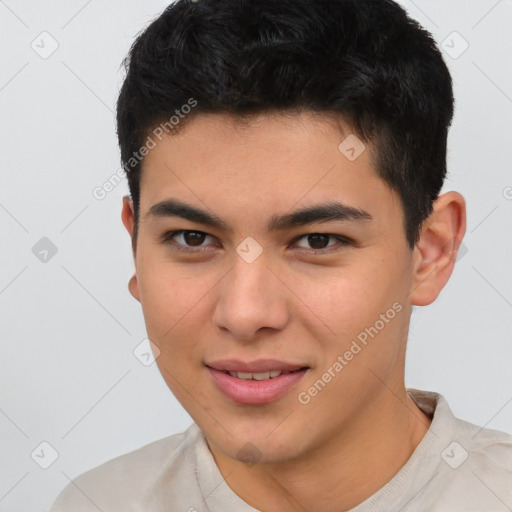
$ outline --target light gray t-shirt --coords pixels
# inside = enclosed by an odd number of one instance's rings
[[[430,428],[407,462],[389,482],[349,512],[503,512],[512,510],[512,436],[503,432],[483,428],[454,417],[444,397],[437,393],[408,388],[407,392],[422,410],[433,417]],[[54,502],[52,512],[258,512],[237,495],[225,482],[198,426],[194,423],[185,432],[165,438],[107,462],[81,475],[68,485]]]

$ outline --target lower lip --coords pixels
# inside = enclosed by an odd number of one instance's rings
[[[280,376],[259,381],[255,380],[245,380],[234,377],[224,372],[207,367],[217,387],[229,398],[233,401],[240,404],[257,405],[269,403],[278,399],[284,395],[300,381],[309,369],[300,370],[280,375]]]

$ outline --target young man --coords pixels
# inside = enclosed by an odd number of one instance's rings
[[[450,75],[431,36],[391,0],[239,0],[181,0],[172,5],[139,36],[131,50],[118,103],[118,131],[122,160],[129,179],[131,198],[124,198],[122,220],[132,238],[135,270],[128,289],[141,303],[148,332],[162,377],[195,422],[186,432],[165,438],[87,472],[69,485],[56,501],[52,511],[155,511],[281,512],[302,511],[503,511],[512,509],[512,436],[456,419],[441,394],[404,387],[404,365],[411,308],[432,303],[449,280],[465,229],[465,199],[457,192],[440,193],[446,171],[446,139],[454,108]]]

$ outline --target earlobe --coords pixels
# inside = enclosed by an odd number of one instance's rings
[[[136,274],[135,274],[130,278],[128,286],[130,293],[134,298],[140,302],[140,295],[138,283]]]
[[[423,224],[419,240],[414,249],[414,277],[410,293],[411,304],[420,306],[430,304],[434,302],[452,274],[458,250],[464,236],[466,228],[466,210],[465,201],[462,195],[456,192],[448,192],[438,197],[434,204],[433,212]]]

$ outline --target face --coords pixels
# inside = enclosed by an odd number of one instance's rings
[[[383,390],[403,386],[404,351],[410,312],[410,294],[413,287],[414,255],[406,243],[402,207],[398,196],[377,176],[372,164],[369,146],[354,160],[338,148],[350,131],[310,113],[292,116],[264,114],[243,125],[230,116],[218,114],[193,118],[179,135],[166,136],[145,158],[141,182],[140,217],[135,261],[136,273],[130,284],[131,293],[141,302],[149,338],[161,351],[156,362],[168,386],[217,450],[234,459],[258,458],[261,462],[289,461],[321,446],[342,431],[352,429],[369,408],[392,394]],[[132,214],[125,203],[124,220]]]

